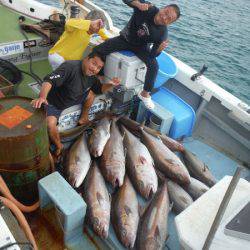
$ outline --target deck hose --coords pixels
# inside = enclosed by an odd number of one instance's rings
[[[35,239],[28,223],[26,219],[21,211],[15,204],[15,203],[8,199],[4,197],[0,196],[0,202],[1,200],[3,204],[10,209],[17,219],[21,226],[26,236],[32,245],[34,250],[38,250],[38,248]]]

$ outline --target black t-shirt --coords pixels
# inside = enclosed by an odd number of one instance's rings
[[[88,93],[91,89],[95,94],[102,94],[102,85],[98,79],[94,76],[85,76],[82,71],[82,61],[78,60],[75,61],[67,61],[62,64],[54,71],[50,74],[45,77],[44,81],[51,83],[52,87],[47,97],[48,103],[53,105],[59,109],[62,110],[74,105],[79,104],[84,101]]]
[[[159,46],[163,41],[167,39],[168,33],[167,26],[163,25],[156,25],[154,22],[154,16],[158,13],[159,9],[155,6],[151,6],[147,11],[141,11],[137,8],[131,5],[129,0],[124,0],[122,1],[131,7],[133,7],[134,11],[132,16],[128,23],[125,27],[120,33],[122,37],[131,44],[135,46],[142,46],[149,47],[150,44],[153,44],[151,51],[152,56],[156,56],[156,52]],[[145,4],[145,1],[141,0],[139,1]]]

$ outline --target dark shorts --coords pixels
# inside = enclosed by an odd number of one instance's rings
[[[50,104],[49,104],[45,106],[45,111],[46,109],[47,116],[53,116],[57,118],[57,120],[58,120],[63,110],[61,110]]]

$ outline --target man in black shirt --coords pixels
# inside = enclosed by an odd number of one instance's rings
[[[147,65],[147,71],[145,80],[144,89],[138,96],[144,103],[147,108],[154,109],[154,104],[151,99],[150,93],[153,87],[158,71],[158,64],[156,58],[168,45],[167,34],[167,26],[178,19],[180,15],[180,11],[178,5],[172,4],[160,9],[143,0],[123,0],[123,2],[134,9],[133,15],[124,29],[120,32],[120,36],[108,40],[93,49],[104,56],[116,51],[131,50]]]
[[[90,55],[81,61],[80,60],[74,61],[67,61],[62,64],[53,72],[45,77],[39,96],[39,98],[32,101],[33,107],[40,108],[42,104],[46,104],[48,130],[51,141],[54,143],[57,149],[55,153],[56,157],[60,155],[63,148],[63,146],[60,140],[57,124],[59,117],[63,110],[69,107],[77,104],[84,103],[82,114],[79,120],[79,124],[85,124],[88,120],[88,112],[94,100],[95,94],[101,94],[115,85],[119,85],[120,79],[114,78],[110,83],[102,84],[96,76],[103,67],[104,65],[104,58],[96,53],[91,53]]]

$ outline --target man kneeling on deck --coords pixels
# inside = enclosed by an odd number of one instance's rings
[[[35,108],[40,108],[42,104],[46,104],[48,130],[51,142],[56,145],[55,157],[58,157],[61,153],[64,145],[61,143],[57,126],[59,117],[63,110],[77,104],[84,103],[81,116],[79,120],[79,125],[85,124],[88,120],[88,112],[94,100],[95,94],[100,94],[119,84],[120,80],[117,78],[113,78],[110,83],[102,84],[96,76],[103,67],[105,59],[96,53],[91,53],[89,56],[82,60],[68,61],[65,62],[50,74],[45,77],[38,99],[34,99],[31,103]]]

